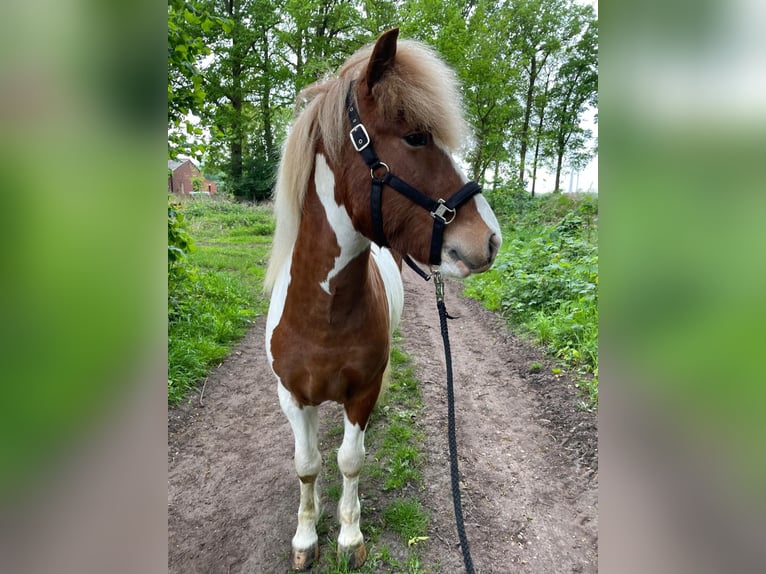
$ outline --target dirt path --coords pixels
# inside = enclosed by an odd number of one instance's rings
[[[595,416],[577,409],[574,389],[564,381],[555,381],[545,368],[538,374],[529,374],[530,364],[545,361],[541,354],[508,334],[502,320],[473,300],[459,297],[460,285],[448,284],[446,302],[449,313],[458,318],[449,324],[455,384],[457,437],[466,528],[476,572],[553,574],[597,572],[597,446]],[[443,350],[432,286],[406,273],[406,309],[403,322],[404,348],[413,358],[422,389],[429,429],[426,445],[429,464],[424,473],[426,488],[425,505],[432,510],[431,530],[440,544],[430,544],[426,552],[426,563],[440,562],[445,572],[460,572],[463,568],[454,524],[446,434],[446,394],[444,386]]]
[[[460,298],[458,285],[447,285],[447,308],[460,319],[450,322],[456,389],[456,407],[464,512],[477,573],[597,573],[597,447],[595,415],[576,409],[576,391],[565,379],[555,380],[545,366],[539,374],[528,373],[531,362],[546,363],[540,354],[509,335],[498,318],[474,301]],[[217,369],[190,403],[170,411],[168,435],[169,492],[169,572],[183,574],[285,572],[288,565],[288,552],[297,506],[297,486],[292,467],[292,436],[277,401],[274,380],[267,365],[263,343],[264,318],[259,320],[231,356]],[[441,344],[432,288],[407,270],[405,274],[406,305],[401,329],[404,349],[412,357],[424,397],[427,430],[424,504],[430,511],[429,543],[422,546],[424,571],[462,572],[462,563],[454,527],[446,444],[446,405]]]

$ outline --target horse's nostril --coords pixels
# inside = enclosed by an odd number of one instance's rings
[[[489,240],[489,247],[488,245],[489,253],[489,257],[490,261],[494,260],[495,256],[496,256],[502,241],[498,235],[493,233]]]

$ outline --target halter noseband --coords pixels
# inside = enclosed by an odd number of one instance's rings
[[[352,128],[349,133],[353,145],[370,169],[371,179],[371,213],[376,243],[382,247],[388,246],[383,228],[382,203],[383,186],[387,185],[428,211],[434,220],[429,259],[430,266],[438,266],[441,262],[441,252],[444,228],[454,220],[457,208],[476,194],[481,192],[480,186],[475,182],[468,182],[446,200],[440,199],[434,200],[397,177],[391,173],[389,166],[380,160],[373,148],[370,137],[354,104],[352,94],[354,83],[352,83],[347,94],[346,103],[348,115]],[[381,170],[386,170],[382,177],[375,174]],[[404,260],[412,266],[407,256]],[[425,276],[420,269],[415,269]]]

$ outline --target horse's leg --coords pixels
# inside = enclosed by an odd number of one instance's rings
[[[300,500],[297,529],[292,541],[292,568],[298,570],[304,570],[309,568],[319,555],[318,539],[316,529],[320,509],[318,490],[316,486],[316,480],[321,468],[321,457],[317,444],[318,418],[317,408],[310,406],[300,407],[286,388],[279,382],[278,391],[281,406],[291,425],[295,439],[295,467],[300,483]]]
[[[338,539],[338,555],[347,557],[349,568],[354,569],[360,567],[366,559],[366,550],[363,537],[360,528],[360,503],[358,497],[358,481],[365,457],[364,436],[366,431],[357,423],[352,423],[349,419],[350,406],[346,404],[344,435],[342,444],[338,451],[338,465],[343,477],[343,490],[338,509],[341,530]],[[365,425],[372,405],[362,417]],[[372,406],[375,401],[373,397]]]

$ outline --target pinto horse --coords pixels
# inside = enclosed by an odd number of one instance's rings
[[[448,276],[462,277],[489,269],[502,242],[497,220],[477,185],[467,180],[449,154],[460,145],[465,130],[455,74],[427,47],[414,41],[398,41],[398,29],[391,30],[350,57],[336,77],[316,83],[302,91],[297,102],[301,106],[285,144],[275,192],[276,231],[265,284],[271,295],[266,332],[267,355],[276,378],[280,405],[293,430],[295,441],[294,465],[301,485],[297,527],[292,543],[292,568],[306,570],[319,555],[316,525],[320,513],[316,481],[322,461],[317,442],[318,406],[327,400],[343,404],[345,425],[343,439],[337,457],[344,484],[338,512],[341,527],[336,546],[352,568],[360,567],[367,556],[360,524],[358,482],[365,456],[364,434],[388,365],[391,336],[403,311],[402,258],[407,256]]]

